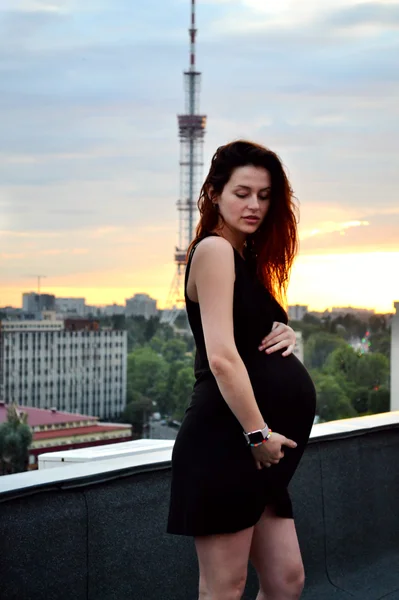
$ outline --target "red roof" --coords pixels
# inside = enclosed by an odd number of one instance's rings
[[[70,423],[85,420],[91,420],[95,422],[98,420],[98,417],[78,414],[49,409],[43,409],[24,406],[17,406],[18,410],[28,414],[28,424],[32,427],[42,425],[48,425],[62,423]],[[0,402],[0,423],[7,421],[7,411],[8,405]]]
[[[125,431],[130,435],[130,425],[98,425],[94,424],[93,426],[82,427],[66,428],[61,429],[37,432],[33,434],[33,441],[63,437],[72,437],[94,433],[106,432]]]

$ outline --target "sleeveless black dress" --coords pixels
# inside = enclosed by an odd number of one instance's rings
[[[247,369],[257,402],[265,421],[271,429],[297,442],[298,446],[294,449],[284,447],[285,457],[276,465],[258,470],[251,452],[243,435],[242,427],[223,398],[208,363],[201,321],[199,304],[188,299],[186,290],[192,257],[198,243],[192,250],[186,267],[185,292],[187,314],[196,344],[195,381],[190,404],[187,409],[173,449],[171,496],[167,532],[174,534],[197,536],[235,532],[256,525],[266,505],[272,505],[279,517],[294,518],[287,486],[295,471],[307,444],[315,414],[316,397],[313,383],[305,367],[293,354],[283,358],[283,350],[268,355],[257,349],[261,341],[271,330],[273,321],[287,323],[287,313],[257,279],[251,260],[244,260],[235,248],[235,278],[233,305],[234,336],[237,349]]]

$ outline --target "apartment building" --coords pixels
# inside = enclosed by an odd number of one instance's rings
[[[147,319],[154,317],[158,315],[157,304],[157,300],[153,299],[147,294],[135,294],[132,298],[124,300],[126,307],[125,312],[126,316],[142,316]]]
[[[100,329],[97,321],[82,319],[64,319],[66,320],[16,321],[0,321],[0,401],[39,408],[54,408],[58,410],[96,416],[103,419],[117,418],[125,407],[126,395],[127,331]]]

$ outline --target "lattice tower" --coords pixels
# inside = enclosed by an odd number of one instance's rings
[[[195,0],[191,0],[191,26],[189,30],[190,42],[190,63],[189,70],[184,72],[185,96],[185,115],[178,115],[178,123],[180,146],[180,197],[177,203],[179,221],[178,244],[175,248],[174,260],[176,265],[176,270],[168,296],[167,307],[162,321],[173,324],[179,312],[184,306],[184,285],[185,263],[187,249],[194,235],[197,207],[197,201],[200,189],[203,167],[203,146],[206,124],[206,116],[199,114],[199,106],[201,73],[196,70],[196,38],[197,30],[195,24]]]

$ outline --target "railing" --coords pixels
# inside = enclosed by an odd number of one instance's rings
[[[152,600],[195,600],[197,596],[197,565],[192,539],[165,534],[169,495],[171,449],[167,449],[144,456],[118,458],[0,477],[0,599],[5,600]],[[310,443],[290,487],[299,539],[306,572],[306,586],[302,596],[304,600],[356,599],[361,600],[399,600],[399,412],[314,425]],[[256,598],[256,577],[251,569],[244,599]]]

